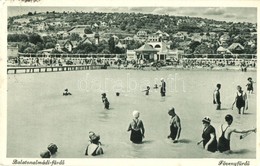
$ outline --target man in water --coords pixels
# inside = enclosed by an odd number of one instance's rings
[[[213,104],[216,104],[216,110],[220,110],[221,108],[220,93],[219,91],[221,87],[221,84],[217,84],[216,87],[215,91],[214,89],[213,100]]]
[[[179,116],[175,113],[175,108],[173,107],[169,109],[168,113],[171,117],[170,122],[170,135],[167,137],[172,139],[174,143],[178,142],[179,136],[180,138],[181,129],[181,125]]]
[[[160,92],[162,97],[164,97],[166,94],[166,84],[163,78],[161,78],[161,81],[162,83]]]
[[[241,133],[256,132],[256,129],[245,130],[241,130],[237,129],[231,127],[232,121],[233,123],[233,117],[229,114],[225,116],[225,119],[226,123],[221,125],[221,133],[222,133],[219,139],[218,146],[219,153],[220,152],[230,152],[230,139],[231,135],[233,132],[236,133]]]
[[[232,105],[232,109],[233,111],[233,107],[235,103],[238,110],[238,113],[241,114],[241,110],[243,115],[244,113],[245,108],[247,111],[248,107],[248,103],[247,96],[246,92],[243,91],[241,86],[239,84],[237,87],[237,91],[234,103]]]

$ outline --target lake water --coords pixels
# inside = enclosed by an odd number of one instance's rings
[[[251,134],[241,141],[239,138],[240,134],[233,134],[231,138],[231,148],[234,152],[233,154],[209,153],[195,143],[201,139],[203,125],[201,121],[205,116],[211,117],[212,125],[217,129],[217,137],[220,137],[219,127],[224,121],[225,114],[231,114],[234,118],[233,126],[242,129],[248,129],[256,126],[256,94],[249,95],[249,109],[243,117],[234,110],[230,110],[235,97],[236,86],[240,85],[246,90],[247,78],[251,77],[256,81],[256,72],[222,71],[163,70],[159,71],[113,70],[89,70],[87,71],[55,72],[51,73],[13,74],[8,75],[7,144],[7,157],[39,158],[39,154],[51,143],[57,144],[58,148],[57,158],[85,158],[84,153],[89,139],[88,132],[93,131],[100,134],[105,154],[97,157],[104,158],[256,158],[256,134]],[[143,121],[146,130],[143,144],[132,144],[129,139],[130,134],[127,130],[129,124],[132,120],[132,113],[135,109],[140,111],[140,117]],[[168,109],[173,106],[181,119],[182,130],[179,143],[174,144],[166,138],[169,133],[169,120]],[[151,88],[149,97],[143,91],[147,85],[153,86],[156,82],[159,86],[161,77],[165,78],[167,85],[166,99],[161,98],[159,90]],[[222,83],[221,97],[223,111],[216,111],[212,101],[212,95],[217,83]],[[101,92],[106,92],[111,105],[111,110],[104,110],[101,96]],[[65,88],[68,88],[73,96],[61,96]],[[120,92],[120,96],[116,96],[115,92]]]

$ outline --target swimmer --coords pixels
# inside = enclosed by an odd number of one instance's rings
[[[166,94],[166,83],[162,77],[161,79],[161,83],[162,83],[160,92],[162,97],[164,97]]]
[[[149,95],[150,86],[147,86],[147,89],[146,89],[141,92],[146,92],[145,95]]]
[[[68,89],[65,89],[63,93],[63,96],[73,95],[69,92],[68,93]]]
[[[216,132],[214,127],[210,124],[211,120],[209,117],[205,117],[202,121],[204,127],[203,130],[202,137],[203,139],[199,142],[197,143],[200,144],[200,142],[203,142],[203,148],[207,150],[208,151],[213,152],[217,151],[217,147]]]
[[[133,111],[133,116],[134,118],[132,122],[130,123],[127,131],[131,131],[130,140],[134,143],[141,143],[144,137],[145,130],[144,127],[142,120],[139,119],[140,114],[137,110]]]
[[[242,130],[236,129],[231,127],[232,121],[233,123],[233,119],[232,115],[229,115],[229,114],[225,116],[225,121],[226,123],[221,125],[221,133],[222,133],[219,139],[218,144],[218,148],[219,152],[231,152],[230,145],[230,141],[231,135],[233,132],[236,133],[243,133],[256,132],[256,128],[247,130]]]
[[[167,137],[173,140],[173,144],[174,143],[178,142],[179,136],[180,138],[181,129],[181,125],[179,116],[175,113],[175,108],[173,107],[169,109],[168,113],[171,117],[170,122],[170,135]]]
[[[101,146],[100,137],[100,136],[95,134],[94,132],[90,131],[89,134],[90,141],[89,144],[86,149],[85,154],[86,155],[90,155],[95,156],[99,155],[104,154],[103,149]]]
[[[213,104],[217,105],[216,106],[216,110],[220,110],[221,108],[220,93],[219,91],[221,87],[221,84],[217,84],[216,87],[215,91],[214,89],[213,98]]]
[[[109,108],[110,103],[109,102],[106,96],[106,93],[102,93],[101,96],[102,94],[102,101],[104,104],[104,108],[108,110]]]
[[[247,88],[248,94],[253,94],[253,83],[255,83],[250,76],[247,80],[248,80],[248,82],[246,86]]]
[[[244,114],[244,110],[247,110],[248,108],[248,103],[247,96],[246,92],[243,91],[241,86],[238,85],[237,87],[237,91],[234,103],[232,105],[232,109],[233,111],[233,106],[236,104],[237,109],[239,114],[242,114],[240,113]]]
[[[158,89],[158,85],[156,83],[153,88],[154,89]]]

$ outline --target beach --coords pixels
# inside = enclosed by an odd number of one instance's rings
[[[237,84],[246,90],[247,78],[251,77],[256,81],[256,72],[251,71],[245,72],[230,70],[215,70],[211,71],[201,70],[196,71],[190,70],[114,70],[110,70],[90,70],[21,74],[8,74],[7,111],[7,157],[18,158],[39,158],[39,154],[51,143],[55,143],[59,148],[56,158],[86,158],[85,151],[89,140],[88,136],[89,130],[100,134],[104,152],[99,158],[251,158],[256,158],[256,134],[251,134],[241,141],[238,134],[232,134],[231,139],[231,147],[233,154],[210,153],[203,149],[202,145],[198,146],[197,143],[201,138],[203,128],[201,120],[207,115],[212,119],[211,124],[217,129],[217,137],[220,137],[219,128],[223,122],[226,114],[231,114],[234,118],[233,126],[237,128],[248,129],[256,126],[256,93],[249,96],[249,108],[244,115],[239,115],[235,109],[231,111],[231,106],[235,98]],[[143,120],[146,131],[143,144],[132,144],[129,139],[130,135],[127,131],[128,126],[132,119],[132,110],[139,110],[141,119]],[[182,130],[179,143],[174,144],[166,138],[169,133],[169,120],[168,109],[173,106],[181,120]],[[142,91],[149,85],[160,84],[161,77],[165,79],[167,86],[165,99],[161,98],[159,89],[151,89],[148,97]],[[217,83],[221,83],[222,87],[220,91],[223,110],[216,111],[212,101],[213,92]],[[104,91],[110,103],[110,110],[105,110],[100,97]],[[66,87],[71,92],[72,96],[61,96]],[[116,96],[116,92],[120,92],[120,96]],[[257,88],[255,84],[255,93]]]

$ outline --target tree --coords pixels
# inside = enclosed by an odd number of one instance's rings
[[[115,51],[115,44],[114,37],[110,37],[110,39],[108,41],[109,49],[110,53],[114,53]]]
[[[201,44],[201,43],[197,41],[194,41],[190,43],[189,46],[192,51],[193,53],[195,49],[197,49],[195,48]]]
[[[34,14],[32,12],[27,12],[29,13],[26,15],[31,16]]]
[[[36,53],[38,51],[33,47],[28,47],[22,52],[27,53]]]
[[[57,45],[56,44],[52,42],[47,42],[45,45],[45,47],[46,49],[53,48]]]
[[[90,27],[86,27],[84,30],[84,33],[87,34],[92,34],[93,33]]]
[[[72,33],[69,38],[71,41],[78,41],[82,40],[82,39],[79,34],[75,33]]]
[[[212,51],[206,44],[202,44],[198,46],[197,46],[194,51],[195,54],[211,54],[212,52]]]
[[[39,43],[38,42],[42,43],[43,41],[40,35],[39,35],[35,33],[31,34],[29,36],[29,42],[35,44]]]

